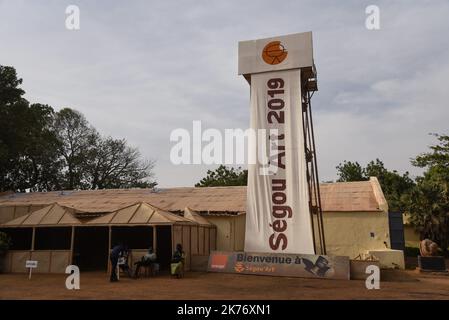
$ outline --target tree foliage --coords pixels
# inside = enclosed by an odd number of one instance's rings
[[[337,182],[359,181],[362,181],[367,180],[364,174],[364,170],[361,165],[357,162],[353,162],[344,160],[343,164],[341,163],[336,167],[338,176]]]
[[[127,188],[136,187],[153,187],[157,184],[152,179],[154,162],[142,159],[140,152],[136,148],[130,147],[124,139],[104,138],[92,127],[84,116],[78,111],[65,107],[56,113],[51,106],[36,103],[32,104],[23,98],[24,90],[19,87],[22,83],[13,67],[0,66],[0,191],[42,191],[76,189]]]
[[[449,201],[447,189],[441,184],[435,181],[424,178],[418,180],[417,186],[413,189],[409,196],[408,209],[407,211],[410,217],[410,222],[420,234],[422,239],[428,238],[439,244],[439,245],[445,252],[449,244]]]
[[[408,212],[410,215],[410,221],[421,234],[421,238],[429,238],[438,243],[445,252],[449,245],[449,136],[434,134],[439,143],[430,147],[431,152],[422,153],[412,160],[413,165],[426,169],[422,177],[417,177],[417,184],[410,195],[408,203]]]
[[[208,170],[206,176],[200,182],[195,185],[197,187],[204,187],[227,186],[247,186],[247,170],[242,170],[239,166],[239,168],[228,167],[224,165],[220,165],[216,170]]]
[[[414,186],[415,182],[410,177],[408,171],[401,175],[395,170],[391,171],[385,168],[384,164],[381,160],[377,159],[374,161],[370,161],[364,168],[357,162],[345,161],[337,166],[337,173],[339,177],[337,181],[341,182],[354,181],[364,181],[369,180],[370,177],[377,177],[389,205],[390,210],[403,212],[406,207],[406,197]]]
[[[141,156],[138,149],[128,146],[125,139],[114,139],[110,137],[104,139],[97,139],[95,148],[91,148],[85,171],[88,175],[88,181],[89,188],[95,189],[114,188],[129,188],[134,187],[151,188],[156,186],[155,182],[148,179],[152,177],[152,170],[154,166],[154,161],[144,161],[140,160]]]
[[[59,151],[64,163],[64,169],[61,175],[62,189],[84,189],[88,188],[87,181],[88,179],[86,169],[87,162],[90,161],[89,156],[95,153],[93,151],[96,147],[97,141],[100,137],[97,131],[89,125],[85,117],[79,112],[69,108],[65,108],[56,113],[54,123],[54,129],[60,142]]]
[[[14,68],[0,66],[0,187],[0,191],[11,190],[23,191],[27,189],[38,190],[47,188],[55,184],[55,175],[59,168],[57,149],[58,141],[52,128],[52,124],[54,112],[50,105],[32,104],[22,97],[24,91],[16,86],[22,84],[22,79],[18,79]]]

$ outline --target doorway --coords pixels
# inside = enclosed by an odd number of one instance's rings
[[[79,267],[81,271],[106,271],[108,263],[108,254],[109,232],[108,227],[80,227],[75,229],[73,259],[73,263]]]
[[[156,233],[157,240],[156,241],[157,250],[157,254],[160,265],[161,270],[167,270],[169,269],[172,256],[172,243],[171,226],[157,226]]]

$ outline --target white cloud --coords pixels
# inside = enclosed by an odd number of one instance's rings
[[[14,65],[24,81],[23,86],[30,101],[49,103],[57,109],[68,106],[78,109],[104,134],[126,138],[140,149],[147,158],[157,158],[156,174],[161,186],[193,185],[209,168],[204,166],[172,166],[169,161],[169,131],[179,127],[190,128],[193,120],[202,120],[205,126],[219,128],[246,128],[249,123],[249,88],[245,80],[237,76],[237,41],[310,30],[314,31],[314,53],[319,76],[319,90],[313,102],[321,179],[335,179],[335,166],[344,159],[365,162],[380,156],[391,169],[412,170],[408,159],[424,150],[432,141],[429,132],[446,132],[448,91],[445,87],[449,74],[449,41],[445,34],[449,27],[449,3],[445,1],[377,1],[381,11],[381,31],[368,31],[365,27],[365,8],[369,1],[277,1],[135,1],[127,3],[120,1],[75,1],[81,11],[81,31],[65,30],[65,7],[73,1],[0,1],[0,64]]]

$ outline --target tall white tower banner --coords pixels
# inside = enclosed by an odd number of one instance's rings
[[[256,163],[248,165],[247,208],[246,217],[245,252],[269,252],[315,254],[312,226],[310,213],[302,116],[301,87],[301,68],[313,67],[312,43],[311,32],[239,43],[239,74],[243,74],[250,83],[251,91],[251,128],[259,133],[254,146],[250,146],[251,157],[257,159]]]

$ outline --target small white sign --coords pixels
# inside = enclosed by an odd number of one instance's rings
[[[26,265],[25,267],[29,269],[29,279],[31,279],[32,271],[35,267],[36,269],[38,265],[38,261],[34,260],[26,260]]]
[[[37,268],[38,264],[38,261],[32,260],[26,260],[26,268]]]

